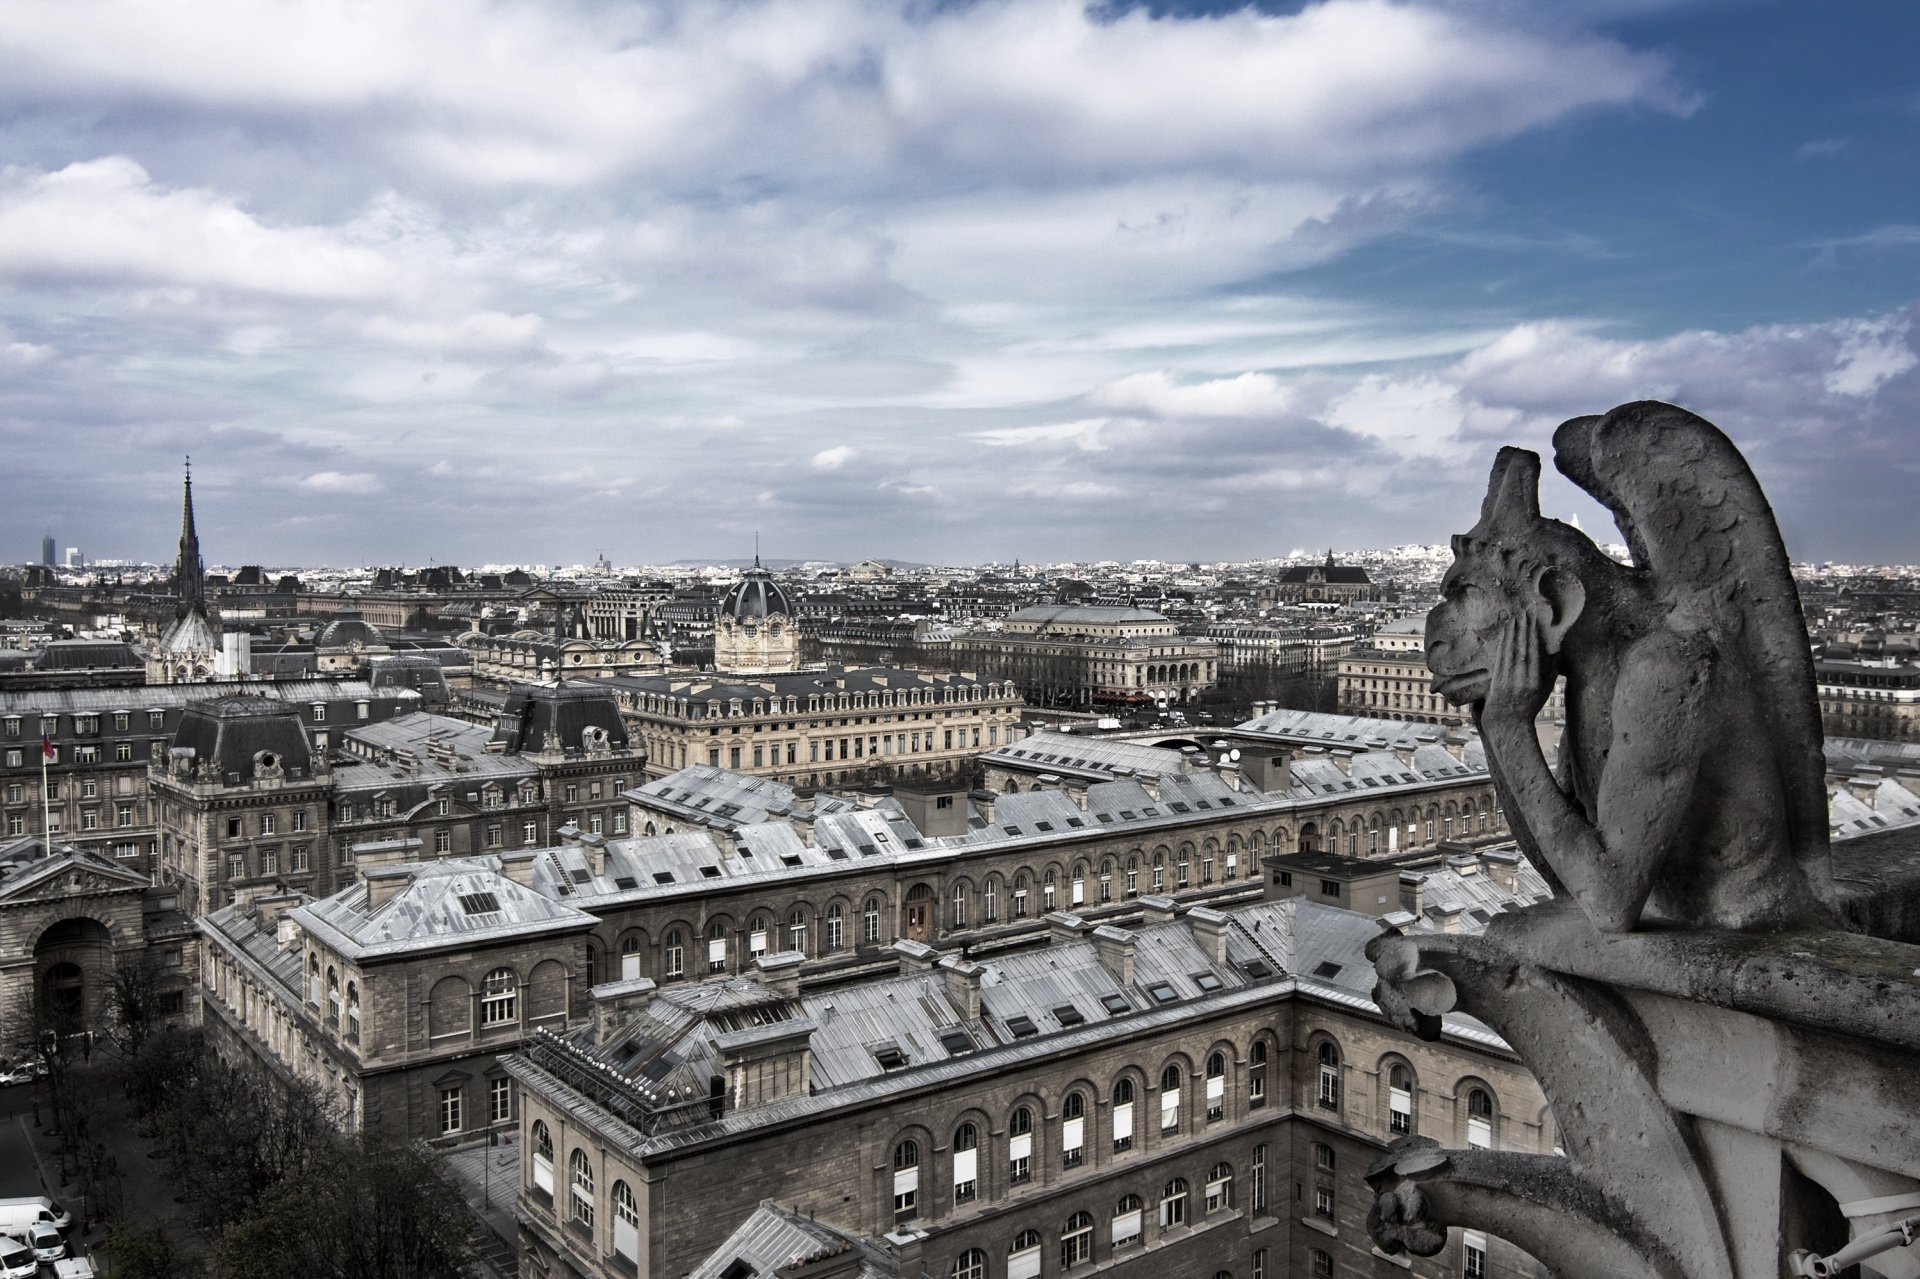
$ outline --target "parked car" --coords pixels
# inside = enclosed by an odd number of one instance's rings
[[[30,1227],[37,1223],[48,1224],[61,1231],[72,1226],[72,1215],[46,1196],[15,1197],[0,1200],[0,1233],[23,1241],[28,1238]]]
[[[30,1083],[36,1078],[28,1067],[23,1066],[0,1068],[0,1087],[8,1087]]]
[[[38,1274],[38,1261],[29,1246],[9,1236],[0,1235],[0,1279],[34,1279]]]
[[[67,1247],[65,1239],[59,1228],[48,1222],[35,1222],[30,1228],[27,1243],[38,1261],[54,1261],[67,1257]]]

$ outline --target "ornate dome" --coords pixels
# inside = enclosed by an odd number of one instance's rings
[[[718,607],[719,615],[737,621],[755,621],[774,614],[792,617],[791,605],[784,590],[760,564],[756,557],[755,565],[722,596]]]
[[[363,647],[376,646],[384,642],[378,628],[356,616],[341,616],[327,623],[317,634],[315,640],[315,648],[347,648],[357,644]]]

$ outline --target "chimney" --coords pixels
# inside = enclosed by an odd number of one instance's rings
[[[1343,776],[1352,777],[1352,763],[1355,752],[1344,749],[1336,749],[1331,752],[1331,759]]]
[[[369,912],[379,909],[411,884],[414,878],[410,868],[386,866],[360,869],[360,874],[367,887]]]
[[[753,962],[757,978],[761,984],[774,993],[787,998],[798,998],[800,969],[804,961],[804,956],[795,950],[760,955]]]
[[[605,1044],[610,1040],[623,1022],[645,1009],[656,989],[656,983],[650,979],[643,977],[595,985],[589,990],[595,1033],[595,1043]]]
[[[1138,899],[1142,924],[1161,924],[1173,922],[1177,913],[1175,900],[1164,896],[1150,895]]]
[[[575,824],[570,822],[560,827],[555,833],[563,846],[578,846],[582,841],[582,830]]]
[[[586,862],[590,873],[597,877],[605,874],[606,862],[606,839],[602,835],[587,833],[579,836],[575,842],[582,846]]]
[[[1877,807],[1877,795],[1881,778],[1877,770],[1867,771],[1863,771],[1844,779],[1845,787],[1853,796],[1871,809]]]
[[[1050,945],[1058,945],[1078,941],[1088,930],[1089,926],[1081,917],[1068,912],[1056,911],[1047,913],[1044,918],[1049,930],[1048,940]]]
[[[806,1096],[811,1090],[811,1035],[818,1025],[808,1017],[753,1026],[716,1036],[712,1042],[725,1077],[713,1080],[713,1099],[728,1110],[744,1110],[796,1096]]]
[[[904,814],[925,838],[931,839],[962,836],[967,833],[967,790],[960,784],[915,784],[901,783],[894,788],[893,795]]]
[[[1197,942],[1215,965],[1225,966],[1228,961],[1227,941],[1229,918],[1226,914],[1208,907],[1194,907],[1188,911],[1186,918]]]
[[[1100,963],[1119,984],[1131,985],[1134,979],[1134,938],[1131,933],[1111,925],[1101,925],[1093,930],[1092,935]]]
[[[1518,884],[1518,869],[1520,858],[1519,853],[1506,850],[1489,850],[1480,854],[1480,859],[1488,877],[1509,893],[1517,892]]]
[[[1425,874],[1409,871],[1401,873],[1401,900],[1404,909],[1417,916],[1423,914]]]
[[[1136,775],[1135,780],[1153,801],[1157,803],[1161,795],[1159,774],[1151,772],[1141,772]]]
[[[1911,793],[1920,794],[1920,769],[1907,768],[1898,770],[1895,776],[1895,780]]]
[[[1252,789],[1261,792],[1283,791],[1291,787],[1291,751],[1286,749],[1272,750],[1243,750],[1240,766],[1241,770]]]
[[[958,956],[947,956],[938,962],[943,974],[947,998],[965,1020],[977,1020],[981,1015],[981,983],[984,970],[981,966]]]
[[[1411,769],[1414,765],[1415,747],[1411,744],[1402,739],[1395,742],[1392,747],[1393,753],[1398,761],[1403,767]]]
[[[899,958],[899,970],[902,974],[928,971],[939,954],[936,949],[924,943],[909,939],[903,938],[896,941],[891,948]]]
[[[1426,912],[1435,922],[1440,931],[1447,933],[1459,933],[1461,929],[1462,916],[1464,908],[1459,902],[1449,901],[1436,904]]]
[[[972,792],[970,798],[975,809],[987,825],[992,826],[995,820],[994,815],[996,796],[991,790],[979,789]]]
[[[531,889],[534,885],[534,867],[535,851],[519,850],[497,854],[496,859],[499,864],[500,873],[509,880],[523,887]]]
[[[1459,762],[1465,762],[1465,747],[1468,739],[1460,733],[1450,732],[1443,737],[1442,742],[1445,748],[1454,759]]]

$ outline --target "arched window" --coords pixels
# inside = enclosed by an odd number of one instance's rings
[[[917,1216],[917,1204],[919,1173],[919,1145],[913,1139],[905,1139],[896,1144],[893,1153],[893,1211],[896,1222],[905,1222]]]
[[[1209,1123],[1224,1119],[1225,1105],[1226,1060],[1223,1053],[1216,1051],[1209,1055],[1206,1064],[1206,1118]]]
[[[1129,898],[1137,897],[1139,892],[1139,857],[1137,853],[1129,853],[1127,857],[1125,876],[1125,895]]]
[[[1080,1166],[1084,1162],[1085,1154],[1084,1133],[1086,1096],[1078,1090],[1067,1094],[1062,1106],[1062,1165],[1068,1168]]]
[[[986,1260],[984,1251],[977,1249],[970,1249],[955,1257],[950,1268],[950,1279],[985,1279]]]
[[[1267,1081],[1269,1050],[1265,1040],[1255,1040],[1250,1049],[1248,1072],[1248,1105],[1250,1110],[1265,1107],[1267,1096]]]
[[[1061,1237],[1061,1264],[1064,1269],[1089,1262],[1091,1254],[1092,1216],[1083,1211],[1074,1213],[1063,1226]]]
[[[327,969],[326,974],[328,1013],[329,1027],[337,1027],[340,1021],[341,1011],[340,989],[337,970],[330,965]]]
[[[1028,914],[1029,886],[1029,876],[1024,872],[1020,872],[1014,878],[1011,895],[1012,918],[1019,919],[1026,918]]]
[[[532,1164],[533,1184],[551,1199],[554,1189],[554,1172],[553,1168],[554,1150],[550,1131],[544,1121],[535,1120],[532,1126],[532,1141],[533,1145]]]
[[[1113,1150],[1117,1152],[1130,1150],[1134,1143],[1134,1115],[1135,1087],[1131,1078],[1121,1077],[1114,1085],[1112,1101]]]
[[[787,929],[788,933],[788,949],[805,954],[806,948],[807,919],[804,908],[796,908],[790,912]]]
[[[664,944],[665,975],[670,978],[682,977],[685,973],[685,933],[678,927],[669,930],[666,934]]]
[[[990,875],[985,882],[983,893],[983,922],[990,924],[998,921],[998,880]]]
[[[1140,1197],[1130,1194],[1121,1199],[1115,1206],[1111,1226],[1111,1242],[1116,1248],[1128,1243],[1137,1242],[1141,1236],[1144,1204]]]
[[[571,1216],[590,1228],[594,1220],[595,1205],[594,1192],[594,1176],[591,1163],[584,1150],[575,1149],[570,1159],[570,1186]]]
[[[1100,867],[1099,880],[1099,900],[1102,904],[1112,901],[1112,877],[1113,867],[1111,859],[1103,859]]]
[[[1085,904],[1085,882],[1087,871],[1086,862],[1075,862],[1069,883],[1069,905],[1078,906]]]
[[[1205,1188],[1205,1210],[1208,1214],[1232,1208],[1232,1193],[1233,1171],[1230,1163],[1222,1161],[1214,1164],[1209,1172]]]
[[[309,976],[307,1000],[310,1005],[317,1008],[320,1003],[322,988],[320,960],[316,954],[309,954]]]
[[[1333,1279],[1334,1273],[1334,1264],[1331,1255],[1322,1250],[1314,1249],[1310,1251],[1310,1272],[1313,1279]]]
[[[1487,1148],[1492,1147],[1492,1127],[1494,1112],[1492,1097],[1484,1088],[1474,1087],[1467,1092],[1467,1140],[1470,1147]]]
[[[726,969],[728,961],[728,926],[725,920],[715,919],[709,924],[707,932],[708,968],[709,972],[720,972]]]
[[[1178,1130],[1181,1101],[1181,1087],[1183,1071],[1179,1063],[1169,1063],[1163,1070],[1160,1078],[1161,1130],[1164,1134],[1174,1132]]]
[[[1009,1248],[1007,1263],[1007,1279],[1038,1279],[1041,1267],[1040,1258],[1041,1236],[1037,1231],[1026,1229],[1017,1233]]]
[[[1167,1228],[1184,1224],[1187,1218],[1188,1183],[1183,1179],[1176,1177],[1167,1183],[1163,1190],[1160,1202],[1159,1217],[1161,1227]]]
[[[635,1196],[625,1181],[617,1181],[613,1184],[612,1197],[614,1212],[614,1253],[636,1263],[639,1259],[638,1240],[639,1217]]]
[[[768,952],[770,942],[771,922],[765,914],[756,913],[749,918],[748,929],[748,956],[750,960],[762,956]]]
[[[964,884],[956,884],[953,889],[950,912],[950,927],[958,929],[967,927],[967,890]]]
[[[1413,1079],[1410,1069],[1404,1064],[1396,1063],[1389,1069],[1389,1132],[1394,1135],[1411,1134],[1414,1130],[1412,1097]]]
[[[1024,1105],[1013,1110],[1009,1120],[1008,1133],[1009,1183],[1014,1184],[1025,1183],[1031,1179],[1033,1118],[1032,1110]]]
[[[1045,871],[1042,885],[1043,899],[1042,910],[1049,913],[1055,910],[1057,886],[1055,869],[1050,867]]]
[[[844,945],[844,909],[837,901],[828,907],[825,918],[826,924],[823,946],[826,951],[839,951]]]
[[[1319,1075],[1318,1104],[1325,1109],[1338,1110],[1340,1106],[1340,1058],[1338,1048],[1330,1041],[1323,1041],[1318,1048]]]
[[[360,1038],[360,1000],[356,982],[348,981],[346,989],[346,1014],[347,1018],[346,1035],[349,1042],[358,1043]]]
[[[869,897],[864,904],[862,914],[863,938],[865,944],[875,944],[879,941],[880,929],[880,902],[878,897]]]
[[[642,976],[641,938],[636,934],[629,934],[621,940],[621,957],[620,980],[625,981],[635,980]]]
[[[978,1196],[978,1154],[979,1136],[977,1126],[971,1122],[964,1122],[956,1130],[953,1137],[953,1200],[956,1205],[971,1202]]]
[[[517,977],[511,968],[501,967],[488,972],[483,982],[481,1001],[481,1021],[483,1026],[496,1026],[516,1022]]]

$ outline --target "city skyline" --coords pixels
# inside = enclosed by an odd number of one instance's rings
[[[17,5],[0,14],[0,92],[11,118],[0,188],[0,439],[9,459],[0,537],[29,548],[49,526],[91,555],[164,554],[182,454],[193,453],[210,554],[230,563],[668,563],[763,539],[795,555],[941,562],[1267,559],[1304,546],[1437,542],[1469,522],[1496,442],[1543,445],[1559,419],[1646,395],[1677,400],[1723,424],[1752,460],[1798,560],[1910,560],[1915,281],[1913,16],[1895,6],[1618,2],[1563,6],[1331,3],[1268,10],[1103,8],[1009,1],[960,7],[742,4],[713,9],[463,6],[420,13],[248,6],[181,24],[140,3],[95,10],[83,40],[59,6]],[[1545,501],[1610,541],[1603,517],[1556,480]]]

